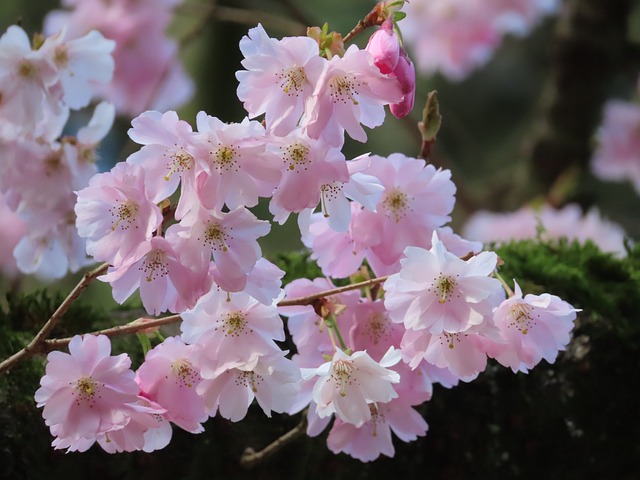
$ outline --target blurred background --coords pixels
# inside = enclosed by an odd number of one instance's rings
[[[365,466],[345,456],[328,453],[322,439],[302,438],[254,471],[242,470],[237,461],[245,446],[261,447],[296,425],[298,419],[285,417],[266,422],[256,410],[239,425],[213,418],[202,435],[195,437],[175,429],[173,443],[161,453],[109,456],[96,447],[86,454],[64,454],[49,447],[51,438],[25,388],[23,411],[0,412],[0,423],[8,426],[0,436],[1,472],[7,478],[80,478],[90,474],[103,478],[327,478],[381,478],[390,474],[413,478],[623,478],[640,478],[640,469],[633,465],[633,455],[640,453],[639,425],[625,422],[626,414],[637,420],[637,413],[609,410],[606,386],[613,386],[613,379],[603,380],[607,368],[624,368],[611,374],[621,381],[638,366],[638,360],[603,356],[603,367],[580,380],[586,369],[583,357],[536,369],[529,376],[490,372],[478,381],[450,390],[439,389],[425,412],[431,431],[416,443],[398,445],[398,456]],[[628,0],[584,0],[602,23],[570,24],[567,11],[581,1],[565,0],[554,15],[543,18],[527,36],[506,35],[485,64],[472,70],[464,79],[452,81],[439,73],[427,76],[419,73],[414,111],[401,121],[389,116],[383,127],[371,132],[366,145],[348,140],[344,152],[348,159],[367,152],[385,156],[398,151],[414,157],[420,153],[420,136],[417,126],[428,91],[437,90],[443,122],[430,161],[451,171],[458,190],[452,228],[459,232],[468,217],[478,210],[513,211],[531,202],[549,202],[556,207],[578,202],[585,210],[596,205],[603,216],[621,225],[632,240],[640,237],[640,199],[629,182],[604,182],[591,175],[589,164],[606,98],[636,98],[640,55],[640,2]],[[225,121],[240,121],[246,114],[236,96],[235,72],[241,68],[238,42],[259,20],[272,37],[305,33],[301,26],[329,23],[330,29],[346,34],[374,5],[369,0],[259,0],[218,1],[219,13],[209,15],[210,1],[186,0],[177,9],[168,34],[180,43],[180,58],[196,89],[192,100],[178,108],[179,116],[194,125],[196,113],[202,110]],[[61,5],[49,0],[0,0],[0,32],[17,22],[30,34],[41,31],[45,14]],[[136,148],[125,137],[132,118],[119,117],[113,130],[101,147],[100,168],[106,171]],[[296,222],[292,218],[282,227],[276,226],[262,244],[266,258],[301,247]],[[107,285],[93,285],[87,297],[98,304],[112,303]],[[624,388],[614,393],[621,405],[632,405],[632,392]],[[79,278],[73,275],[51,289],[67,293]],[[42,284],[29,278],[20,287],[32,291]],[[602,347],[608,353],[618,348],[608,336]],[[265,204],[255,212],[262,218],[270,218]],[[370,32],[366,32],[355,40],[364,47]],[[0,292],[11,289],[11,281],[0,282]],[[79,112],[77,124],[87,120],[88,112]],[[39,378],[25,375],[23,386]]]

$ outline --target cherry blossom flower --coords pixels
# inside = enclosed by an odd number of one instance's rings
[[[432,249],[428,250],[417,247],[407,247],[400,272],[391,276],[385,283],[385,305],[392,320],[404,324],[407,329],[419,330],[426,329],[430,334],[438,335],[445,333],[451,334],[463,332],[472,326],[481,324],[491,313],[491,298],[503,290],[499,281],[488,276],[496,269],[497,255],[492,252],[484,252],[465,261],[449,253],[434,232]]]
[[[105,39],[100,32],[93,30],[82,37],[72,40],[66,40],[66,28],[46,39],[41,48],[48,61],[58,73],[63,93],[63,102],[72,109],[79,109],[87,106],[92,98],[96,84],[105,84],[111,80],[114,70],[114,61],[111,54],[117,44],[113,41]]]
[[[56,10],[49,13],[45,20],[45,32],[52,35],[66,27],[68,39],[83,37],[91,30],[98,30],[108,39],[116,42],[113,57],[115,65],[113,80],[98,89],[101,97],[114,103],[118,112],[130,116],[138,115],[147,109],[166,110],[182,106],[193,94],[193,84],[186,74],[178,59],[178,44],[166,37],[165,31],[171,19],[171,10],[178,2],[155,1],[133,2],[126,0],[115,0],[110,2],[94,1],[75,2],[64,6],[72,7],[71,11]]]
[[[494,313],[494,320],[506,343],[493,343],[487,354],[503,365],[511,368],[514,372],[521,371],[525,373],[539,363],[542,358],[553,364],[559,351],[564,350],[570,339],[570,333],[573,328],[577,310],[567,303],[556,296],[548,294],[536,295],[528,294],[523,297],[521,289],[516,281],[514,295],[500,304]]]
[[[360,50],[353,44],[345,53],[343,57],[333,56],[318,82],[313,96],[309,98],[305,107],[306,113],[303,124],[312,138],[323,138],[333,146],[341,147],[344,141],[343,132],[346,131],[350,137],[364,143],[368,137],[360,124],[372,128],[382,125],[384,119],[384,105],[401,102],[403,96],[400,84],[396,79],[382,74],[375,65],[373,56],[365,50]]]
[[[3,100],[0,104],[0,116],[9,119],[25,131],[31,131],[34,136],[52,127],[45,125],[50,122],[56,125],[55,129],[60,131],[67,118],[68,110],[49,89],[58,80],[58,72],[48,64],[45,53],[41,50],[33,50],[26,32],[21,27],[13,25],[9,27],[5,33],[0,37],[0,92]]]
[[[209,379],[212,373],[229,365],[236,365],[248,361],[253,357],[267,355],[280,350],[273,340],[284,341],[284,330],[275,305],[263,305],[244,292],[228,294],[214,287],[199,299],[194,307],[182,313],[183,321],[181,325],[182,339],[186,342],[201,346],[198,364],[202,376]]]
[[[130,138],[137,143],[144,146],[126,159],[128,163],[142,166],[145,171],[145,184],[151,200],[157,203],[172,195],[182,180],[182,194],[176,210],[176,218],[180,219],[189,212],[193,205],[188,201],[181,198],[190,199],[189,194],[195,195],[196,169],[196,161],[195,136],[190,125],[186,122],[178,118],[176,112],[170,111],[163,113],[155,111],[146,111],[132,121],[132,127],[128,132]]]
[[[359,427],[337,418],[330,431],[327,440],[327,444],[330,450],[335,453],[343,452],[363,462],[373,461],[382,454],[392,458],[395,453],[391,434],[392,430],[403,442],[415,441],[419,436],[424,436],[428,430],[428,426],[422,416],[399,398],[386,403],[370,404],[371,418]]]
[[[333,147],[323,140],[315,140],[307,136],[298,129],[282,139],[278,139],[269,145],[268,150],[273,156],[277,158],[281,166],[282,176],[273,193],[269,206],[270,212],[274,214],[274,219],[282,224],[286,221],[290,213],[297,212],[310,208],[315,208],[322,199],[330,195],[331,185],[336,182],[345,183],[349,180],[349,174],[345,158],[339,149]]]
[[[47,358],[46,374],[41,380],[41,386],[35,394],[38,407],[44,407],[43,414],[46,423],[62,442],[94,441],[99,435],[122,428],[128,423],[129,417],[126,412],[127,404],[137,404],[138,387],[134,379],[134,373],[129,369],[131,362],[126,354],[111,356],[111,347],[109,339],[105,336],[87,335],[73,337],[69,345],[69,354],[57,351],[51,352]],[[63,448],[61,444],[55,448]]]
[[[125,451],[129,452],[141,450],[149,452],[164,448],[171,441],[172,431],[169,422],[162,417],[165,411],[161,406],[143,397],[138,397],[138,402],[128,406],[127,414],[129,418],[127,423],[123,428],[107,432],[98,436],[97,441],[102,448],[109,453],[120,453]]]
[[[304,104],[314,91],[315,85],[321,74],[327,61],[319,56],[317,43],[309,37],[286,37],[280,40],[270,38],[260,24],[249,30],[248,36],[244,36],[240,42],[240,49],[245,58],[241,63],[247,69],[236,72],[236,76],[239,81],[238,97],[243,103],[251,118],[264,114],[267,127],[270,131],[279,136],[285,135],[292,131],[302,116]]]
[[[231,210],[243,205],[247,207],[256,206],[259,196],[266,197],[271,195],[275,186],[280,178],[280,169],[269,156],[264,155],[265,131],[260,123],[246,118],[240,123],[225,124],[220,120],[200,111],[197,116],[198,137],[199,143],[198,197],[204,208],[221,210],[225,203]]]
[[[267,356],[254,356],[246,362],[225,365],[211,376],[205,374],[205,379],[199,384],[198,393],[204,398],[206,406],[210,409],[212,417],[216,412],[235,423],[245,417],[249,406],[255,398],[265,414],[271,418],[271,411],[281,413],[288,411],[295,400],[299,387],[300,371],[291,360],[283,356],[287,353],[279,350]]]
[[[248,277],[262,253],[256,238],[266,235],[270,229],[270,223],[259,220],[248,210],[241,206],[227,213],[219,213],[201,208],[194,214],[182,220],[180,224],[173,225],[166,231],[166,237],[183,252],[182,260],[194,269],[206,268],[213,257],[216,267],[212,272],[214,280],[225,291],[240,291],[245,288]]]
[[[151,240],[153,233],[160,227],[163,217],[159,207],[149,198],[145,185],[145,176],[148,172],[139,166],[120,162],[110,172],[98,174],[91,178],[88,186],[78,192],[75,210],[77,217],[76,223],[79,235],[87,239],[87,253],[99,261],[106,261],[117,267],[123,264],[142,243]]]
[[[562,238],[583,243],[587,240],[593,241],[601,250],[614,253],[619,256],[626,256],[626,249],[624,245],[625,232],[619,225],[602,218],[597,208],[592,208],[584,216],[580,207],[575,204],[569,204],[558,210],[546,204],[539,210],[526,206],[514,212],[508,213],[494,213],[483,211],[476,212],[467,222],[464,229],[464,234],[471,239],[487,243],[492,242],[502,243],[513,240],[541,238],[545,240]]]
[[[136,289],[140,288],[140,296],[144,307],[149,314],[156,315],[165,311],[180,312],[192,306],[202,293],[206,285],[206,275],[209,270],[195,271],[183,265],[178,254],[165,238],[156,236],[138,246],[134,252],[120,265],[116,267],[112,266],[100,279],[111,284],[114,299],[121,305]]]
[[[616,181],[625,180],[630,180],[636,191],[640,193],[640,105],[636,103],[611,100],[605,104],[602,124],[598,132],[598,145],[593,155],[591,167],[595,175],[604,180],[612,180]]]
[[[196,347],[184,344],[178,337],[168,337],[165,341],[158,345],[152,350],[148,352],[143,363],[136,372],[136,378],[141,390],[141,395],[155,402],[166,410],[164,417],[184,429],[192,433],[199,433],[205,430],[201,424],[208,419],[203,400],[196,392],[198,386],[201,379],[199,372],[194,366],[194,359]]]
[[[359,351],[349,355],[340,350],[336,351],[331,361],[323,364],[316,369],[303,369],[303,378],[320,377],[316,382],[313,391],[313,399],[317,406],[316,412],[321,418],[334,414],[343,421],[358,426],[371,419],[370,405],[379,402],[384,403],[396,398],[397,394],[391,384],[399,382],[400,378],[397,373],[387,368],[396,364],[400,359],[400,352],[391,348],[379,362],[374,361],[365,351]]]

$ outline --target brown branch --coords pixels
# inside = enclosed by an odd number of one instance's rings
[[[311,305],[316,300],[326,297],[350,291],[385,282],[390,276],[383,276],[357,283],[344,286],[310,295],[289,300],[283,300],[278,303],[278,307]]]
[[[132,333],[136,333],[145,330],[156,328],[173,323],[175,323],[181,319],[180,315],[173,315],[165,317],[144,321],[136,320],[127,324],[88,333],[92,335],[105,335],[109,337]],[[43,349],[47,352],[65,347],[71,341],[72,337],[67,337],[69,338],[49,339],[44,341]]]
[[[10,357],[0,363],[0,373],[9,370],[11,367],[24,358],[30,357],[41,352],[46,339],[62,317],[68,310],[72,304],[94,279],[107,271],[109,265],[106,263],[93,270],[85,274],[81,280],[55,311],[49,319],[28,345]]]
[[[257,452],[251,448],[247,448],[242,455],[240,459],[241,465],[247,468],[252,468],[272,455],[296,438],[304,433],[307,425],[307,420],[306,411],[302,413],[302,417],[300,423],[291,430],[280,437],[263,449]]]
[[[345,44],[352,39],[357,35],[366,29],[375,26],[379,26],[386,20],[386,16],[383,11],[383,7],[382,3],[378,3],[363,19],[359,20],[355,27],[345,36],[343,37],[343,41]]]

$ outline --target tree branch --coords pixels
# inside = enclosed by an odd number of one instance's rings
[[[68,310],[72,304],[94,279],[107,271],[109,265],[106,263],[93,270],[85,274],[81,280],[60,305],[41,329],[26,347],[0,363],[0,373],[8,370],[16,363],[24,358],[32,356],[41,351],[46,339],[62,317]]]
[[[303,412],[301,420],[299,424],[291,430],[280,437],[263,449],[257,452],[250,447],[245,450],[241,457],[240,461],[241,465],[248,468],[252,468],[272,455],[299,436],[304,433],[307,425],[307,420],[306,411]]]

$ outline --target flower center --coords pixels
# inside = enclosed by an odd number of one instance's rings
[[[149,282],[156,280],[157,278],[166,276],[169,272],[165,253],[159,250],[153,250],[147,254],[146,258],[142,265],[138,268],[147,275],[146,281]]]
[[[238,312],[232,312],[227,315],[223,322],[225,332],[225,336],[238,337],[246,332],[246,324],[247,324],[244,313]]]
[[[197,383],[198,379],[198,374],[189,361],[185,359],[178,359],[171,364],[171,371],[176,381],[179,385],[183,385],[189,388],[193,387],[194,383]]]
[[[54,62],[58,68],[63,69],[68,67],[69,61],[69,56],[68,49],[66,45],[58,45],[55,49],[53,58]]]
[[[237,171],[237,158],[241,156],[233,146],[229,146],[218,143],[218,148],[214,151],[210,151],[211,159],[214,168],[217,168],[221,175],[224,171],[230,171],[234,169]]]
[[[511,315],[512,321],[507,325],[510,327],[514,327],[518,330],[520,330],[523,335],[526,335],[531,327],[536,324],[531,314],[533,307],[527,304],[523,303],[516,303],[511,309]]]
[[[251,389],[253,393],[257,393],[257,386],[263,381],[262,376],[252,371],[239,371],[235,382],[237,386],[247,387]]]
[[[194,157],[188,152],[181,148],[170,156],[171,159],[168,164],[169,172],[165,175],[164,180],[169,182],[171,175],[176,172],[182,173],[191,169],[195,163]]]
[[[382,203],[385,208],[387,218],[393,218],[397,224],[402,218],[404,218],[411,209],[409,202],[409,196],[405,193],[398,190],[391,190],[385,197]]]
[[[370,338],[373,344],[377,345],[384,336],[388,334],[388,320],[385,314],[375,313],[369,317],[367,325],[367,331]]]
[[[444,304],[450,300],[457,284],[457,283],[453,278],[449,276],[441,275],[437,280],[435,285],[436,293],[439,298],[439,303]]]
[[[289,69],[282,69],[281,73],[276,74],[279,80],[279,84],[283,91],[285,93],[289,96],[298,96],[304,85],[307,79],[303,67],[293,67]]]
[[[285,163],[288,163],[288,168],[290,171],[302,169],[307,170],[310,161],[308,157],[309,155],[309,147],[301,143],[295,143],[284,148],[284,159]]]
[[[139,206],[131,201],[126,202],[122,202],[110,208],[109,211],[115,219],[114,223],[112,225],[111,230],[115,231],[119,226],[121,230],[128,230],[134,223],[137,217]],[[137,230],[138,226],[133,225]]]
[[[25,79],[33,79],[36,75],[37,69],[33,63],[23,58],[19,63],[17,67],[17,74],[21,77]]]
[[[339,388],[341,397],[345,397],[347,394],[346,389],[348,385],[353,385],[352,372],[357,368],[352,362],[343,360],[337,360],[334,365],[333,371],[331,375],[332,379],[336,382],[336,387]]]
[[[94,381],[91,377],[86,376],[78,379],[76,382],[74,387],[76,392],[76,404],[80,406],[80,402],[89,402],[92,406],[95,402],[95,398],[99,389],[98,383]]]
[[[329,84],[330,90],[330,95],[334,103],[340,102],[344,104],[350,102],[354,105],[358,105],[358,101],[354,98],[354,93],[357,93],[357,87],[361,86],[361,83],[356,80],[355,77],[348,75],[337,75],[331,79]]]
[[[220,224],[208,222],[203,234],[204,236],[197,238],[214,250],[226,252],[228,249],[226,243],[233,238],[225,232],[225,229]]]

